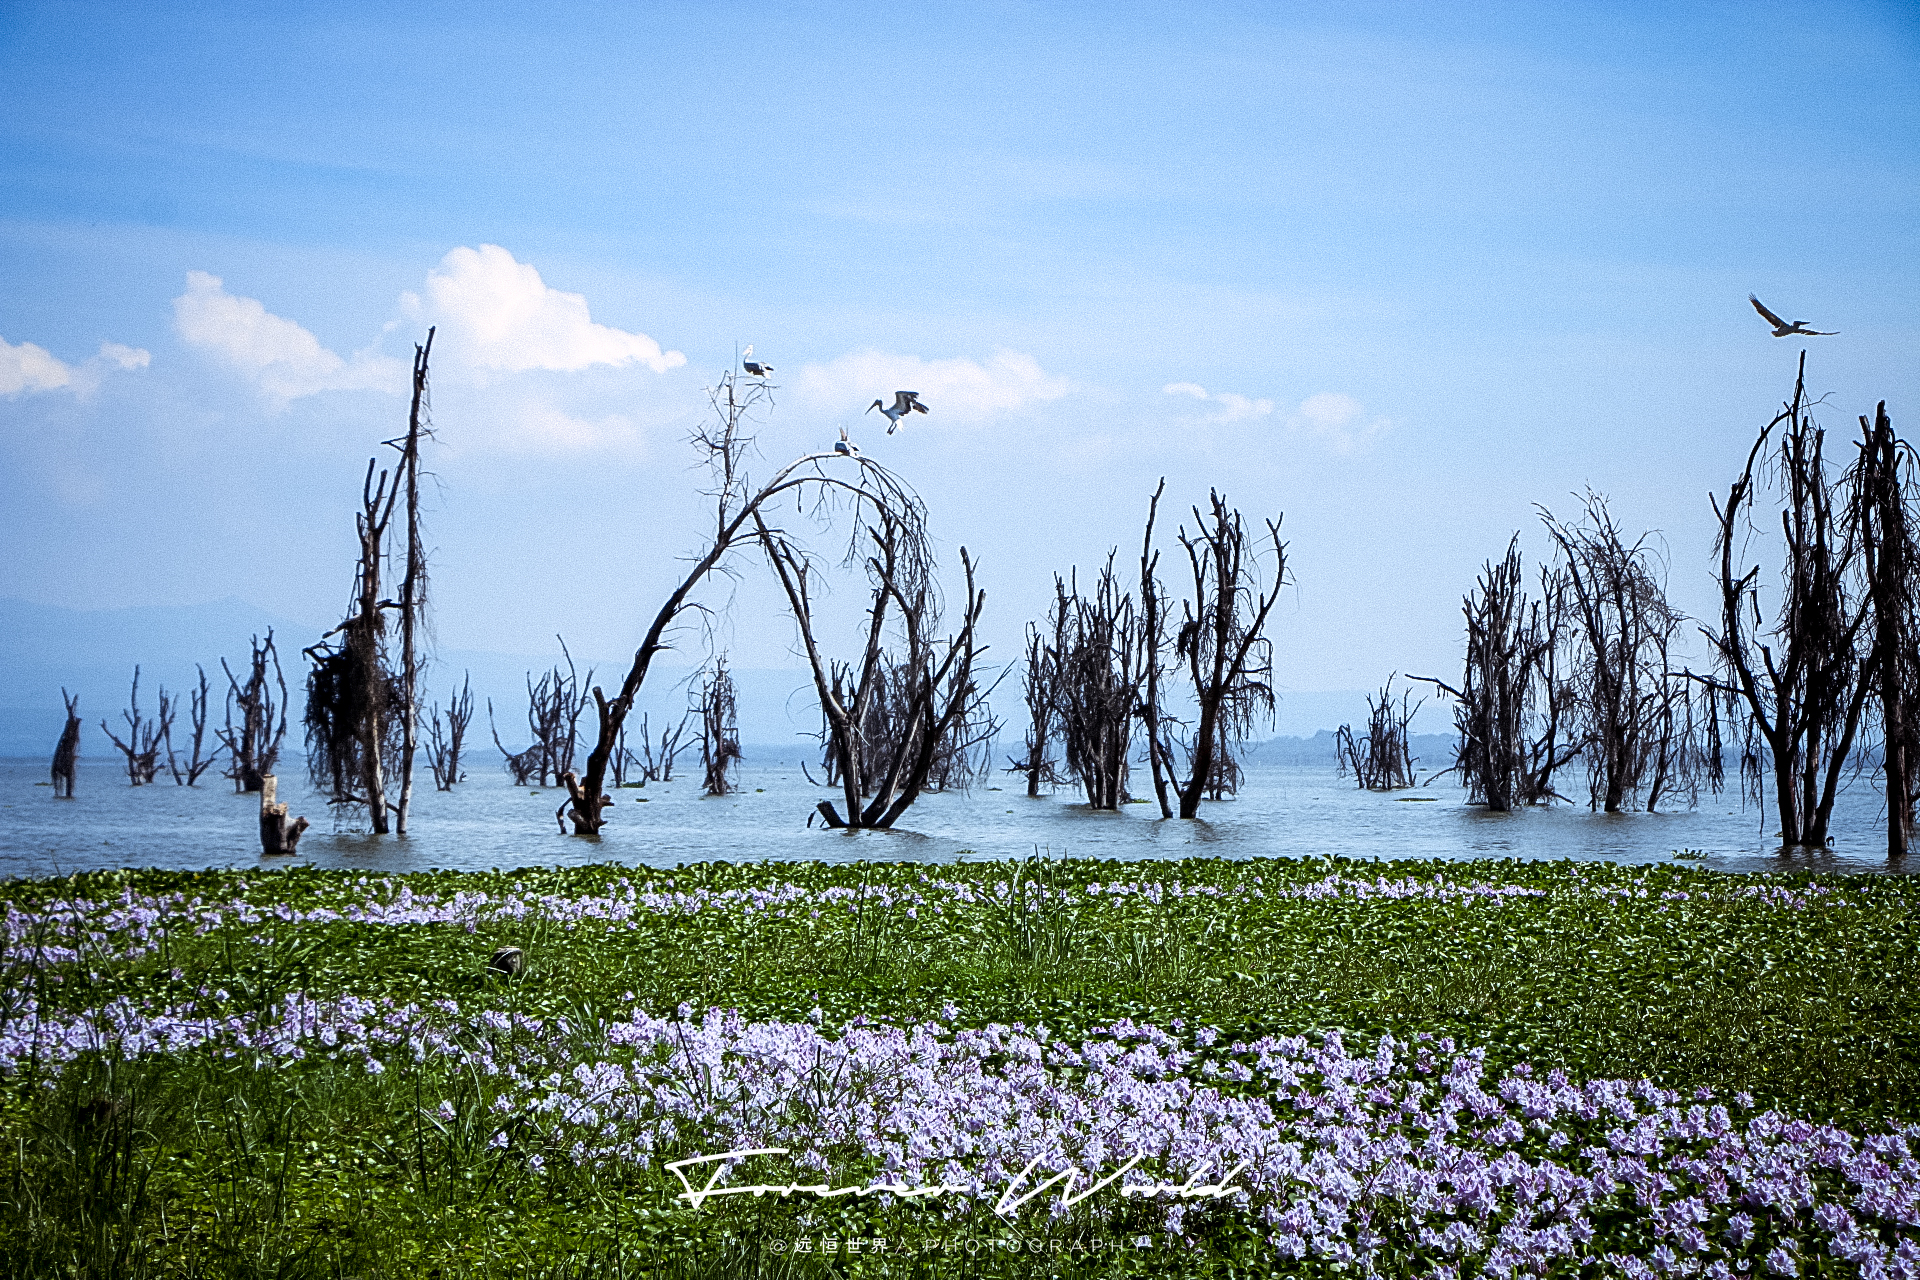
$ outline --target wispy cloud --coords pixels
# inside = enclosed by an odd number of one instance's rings
[[[82,397],[92,394],[107,373],[115,370],[128,371],[148,367],[151,357],[148,351],[115,343],[103,343],[96,354],[78,365],[69,365],[31,341],[13,345],[0,337],[0,394],[9,397],[66,389]]]
[[[915,390],[928,406],[932,420],[970,425],[1064,397],[1073,387],[1066,378],[1046,373],[1032,355],[1001,349],[982,361],[964,358],[931,359],[869,349],[845,354],[825,363],[803,365],[795,381],[795,395],[808,409],[825,413],[865,411],[876,397],[890,404],[895,390]],[[915,417],[915,425],[928,420]]]
[[[323,346],[311,332],[295,322],[268,312],[260,301],[227,293],[220,278],[201,271],[190,271],[187,291],[174,300],[175,330],[186,343],[207,352],[251,381],[268,397],[281,403],[326,391],[368,388],[399,395],[407,388],[408,368],[399,360],[366,348],[346,359]]]
[[[1200,384],[1189,382],[1174,382],[1163,387],[1164,394],[1185,396],[1211,404],[1214,408],[1207,416],[1210,421],[1226,423],[1268,416],[1274,411],[1274,402],[1269,399],[1256,399],[1232,392],[1209,392]]]
[[[1315,437],[1337,453],[1349,453],[1363,448],[1392,425],[1387,418],[1369,415],[1360,401],[1344,394],[1324,392],[1307,398],[1290,414],[1288,422],[1291,429]]]
[[[682,352],[665,350],[647,334],[629,332],[593,322],[585,295],[550,288],[532,265],[517,261],[507,249],[484,243],[478,249],[463,247],[452,250],[428,276],[424,294],[404,293],[401,307],[410,316],[441,327],[436,350],[444,350],[450,359],[481,372],[512,373],[534,370],[577,372],[597,365],[618,366],[640,364],[658,373],[686,364]]]

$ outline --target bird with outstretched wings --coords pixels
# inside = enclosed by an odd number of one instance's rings
[[[867,412],[879,409],[889,420],[888,434],[893,434],[901,421],[913,412],[925,414],[930,412],[928,406],[920,402],[917,391],[896,391],[894,402],[891,406],[887,406],[882,399],[877,399],[868,407]]]
[[[1778,337],[1797,336],[1836,336],[1837,331],[1815,331],[1807,327],[1807,322],[1799,320],[1787,322],[1770,310],[1754,295],[1750,293],[1750,302],[1759,314],[1769,323],[1774,326],[1772,336]]]

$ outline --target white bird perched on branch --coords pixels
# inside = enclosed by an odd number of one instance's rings
[[[742,366],[749,375],[763,378],[774,371],[774,367],[770,365],[748,359],[753,353],[753,347],[749,344],[742,354],[743,358]]]
[[[892,406],[886,406],[882,400],[877,399],[868,407],[867,413],[877,408],[889,419],[888,434],[892,434],[903,418],[916,411],[923,414],[930,412],[929,408],[919,401],[917,391],[896,391]]]
[[[1799,320],[1787,322],[1767,308],[1756,296],[1750,293],[1750,301],[1759,314],[1768,322],[1774,326],[1772,336],[1781,337],[1800,335],[1807,336],[1836,336],[1837,331],[1815,331],[1806,327],[1807,322]]]
[[[846,429],[842,427],[839,432],[839,440],[833,445],[834,453],[845,456],[859,456],[859,448],[849,440]]]

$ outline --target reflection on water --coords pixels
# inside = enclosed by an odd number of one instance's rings
[[[557,790],[513,788],[491,760],[481,760],[470,780],[450,794],[418,788],[411,837],[376,837],[334,821],[300,777],[282,777],[281,796],[315,824],[301,842],[299,863],[386,871],[617,862],[654,868],[707,860],[911,861],[931,864],[1032,855],[1133,858],[1341,855],[1356,858],[1501,858],[1666,861],[1679,849],[1705,854],[1693,864],[1729,870],[1885,871],[1883,812],[1871,785],[1858,781],[1837,805],[1833,848],[1781,853],[1757,812],[1724,795],[1688,813],[1602,815],[1566,805],[1503,816],[1465,805],[1461,789],[1442,783],[1416,793],[1368,794],[1322,766],[1251,766],[1242,797],[1205,806],[1205,821],[1160,821],[1154,805],[1133,803],[1118,813],[1092,812],[1070,792],[1029,800],[1017,778],[1004,788],[925,797],[904,816],[908,829],[888,832],[827,832],[806,822],[822,792],[789,765],[746,765],[739,795],[704,798],[695,778],[618,791],[609,830],[598,840],[561,836],[553,815],[563,796]],[[163,784],[132,789],[112,761],[83,761],[77,800],[53,800],[44,761],[0,760],[0,875],[30,875],[125,866],[188,868],[262,865],[257,843],[257,797],[237,796],[216,778],[197,790]]]

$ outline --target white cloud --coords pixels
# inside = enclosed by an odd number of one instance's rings
[[[268,312],[260,301],[227,293],[220,278],[202,271],[190,271],[187,292],[174,300],[176,332],[190,345],[206,350],[256,383],[265,395],[282,402],[331,390],[372,389],[400,395],[407,387],[409,370],[401,361],[366,348],[347,359],[324,347],[312,333],[294,322]]]
[[[116,343],[103,343],[98,353],[78,366],[68,365],[37,344],[25,342],[15,346],[0,337],[0,395],[11,397],[66,388],[83,397],[91,395],[107,372],[114,369],[129,371],[146,367],[150,362],[150,352]]]
[[[829,362],[805,364],[796,380],[796,394],[808,407],[825,412],[864,411],[876,397],[890,404],[895,390],[916,390],[935,421],[971,423],[1064,397],[1073,386],[1066,378],[1046,374],[1032,355],[1001,349],[982,362],[961,358],[931,360],[869,349],[845,354]],[[927,420],[915,415],[915,426]]]
[[[1199,383],[1177,382],[1163,386],[1163,393],[1187,396],[1214,404],[1215,408],[1207,420],[1226,423],[1267,416],[1273,412],[1274,402],[1268,399],[1255,399],[1231,392],[1208,393]]]
[[[425,299],[411,293],[402,296],[402,306],[411,316],[440,325],[440,339],[451,358],[475,369],[504,372],[538,370],[575,372],[597,365],[621,366],[639,363],[658,373],[686,364],[683,353],[664,350],[653,338],[593,322],[585,296],[549,288],[533,266],[517,261],[509,251],[497,245],[454,248],[428,276]]]
[[[1348,453],[1364,446],[1391,426],[1390,420],[1377,416],[1369,417],[1363,405],[1352,397],[1340,393],[1323,392],[1305,399],[1289,417],[1289,428],[1317,437],[1337,453]]]

